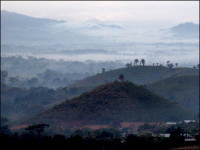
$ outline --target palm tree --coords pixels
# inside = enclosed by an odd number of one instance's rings
[[[141,61],[140,61],[143,66],[144,66],[145,62],[145,59],[141,59]]]
[[[137,59],[134,60],[134,65],[138,65],[136,64],[140,61]]]

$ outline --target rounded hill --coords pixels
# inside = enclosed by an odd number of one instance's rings
[[[72,127],[80,127],[86,125],[106,125],[115,123],[126,122],[136,122],[134,121],[150,122],[178,121],[185,119],[189,117],[188,113],[176,103],[172,102],[153,93],[146,89],[145,87],[136,85],[131,82],[121,82],[115,81],[115,82],[100,86],[89,92],[83,94],[70,100],[71,101],[67,100],[40,114],[33,118],[31,122],[40,122],[52,124],[57,126]]]
[[[102,73],[99,73],[93,76],[88,77],[82,80],[80,80],[70,86],[73,87],[78,87],[78,88],[82,87],[86,87],[86,88],[90,87],[94,87],[112,82],[118,79],[119,75],[122,74],[124,75],[126,81],[127,80],[133,82],[133,83],[141,85],[146,84],[157,81],[173,76],[192,75],[199,75],[199,71],[198,69],[186,68],[176,68],[170,69],[166,67],[160,66],[133,66],[131,67],[121,68],[109,71],[106,71]]]

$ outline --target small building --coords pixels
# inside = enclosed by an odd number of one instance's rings
[[[185,138],[184,141],[187,142],[193,142],[198,141],[194,138]]]
[[[171,134],[169,133],[160,133],[160,135],[158,136],[162,137],[169,138]]]
[[[184,123],[193,123],[197,121],[194,120],[184,120]]]
[[[174,122],[166,122],[167,125],[176,125],[178,123]]]

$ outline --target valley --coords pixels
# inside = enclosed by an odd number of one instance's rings
[[[199,3],[194,1],[188,2],[167,2],[111,1],[75,1],[26,1],[1,1],[1,106],[0,139],[2,146],[17,145],[23,146],[28,145],[26,149],[33,146],[56,146],[56,150],[61,146],[66,149],[109,150],[128,150],[139,149],[166,150],[188,148],[198,149],[196,145],[200,145],[199,122]]]

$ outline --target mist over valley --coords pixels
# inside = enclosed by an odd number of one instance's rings
[[[157,12],[161,11],[161,5],[142,5],[136,2],[140,9],[133,5],[128,5],[122,2],[122,7],[126,6],[128,10],[118,11],[123,8],[116,2],[110,13],[102,9],[102,14],[96,11],[111,3],[99,3],[98,7],[91,7],[94,13],[88,12],[87,3],[80,5],[78,1],[75,9],[80,9],[80,14],[69,8],[64,11],[60,4],[60,11],[55,15],[56,5],[45,18],[46,13],[41,11],[41,15],[37,15],[37,11],[26,13],[22,11],[8,11],[5,4],[1,12],[1,124],[0,136],[7,142],[11,136],[12,142],[43,143],[64,143],[71,148],[76,148],[79,142],[89,149],[110,149],[127,149],[131,144],[132,148],[138,144],[143,147],[147,146],[150,149],[161,149],[188,145],[185,139],[196,139],[194,146],[199,139],[198,128],[199,122],[199,24],[188,16],[178,19],[179,13],[173,16],[171,22],[168,15],[159,16]],[[167,3],[166,8],[170,6],[169,14],[173,13],[175,7]],[[167,137],[163,137],[163,134],[171,134]],[[150,8],[155,8],[147,14]],[[69,2],[69,6],[74,4],[73,2]],[[71,11],[69,16],[67,12]]]
[[[110,60],[115,61],[119,60],[126,61],[130,61],[137,57],[138,58],[145,58],[148,64],[152,64],[152,60],[157,59],[161,63],[165,63],[167,60],[176,61],[185,66],[193,66],[194,63],[198,63],[199,33],[199,25],[192,23],[182,23],[175,25],[160,25],[156,22],[135,22],[130,23],[122,22],[118,23],[93,19],[80,23],[39,18],[35,18],[6,11],[2,11],[2,39],[1,44],[2,56],[20,55],[24,57],[30,56],[54,59],[62,59],[66,61],[84,61],[88,60],[103,61],[108,61]],[[188,32],[183,35],[183,31],[187,31]]]

